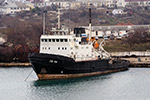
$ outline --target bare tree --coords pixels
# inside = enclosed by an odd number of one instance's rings
[[[150,42],[150,31],[149,33],[148,29],[140,28],[138,29],[137,29],[133,32],[129,33],[129,37],[125,39],[125,42],[129,44],[130,45],[139,44],[143,43],[147,43]]]

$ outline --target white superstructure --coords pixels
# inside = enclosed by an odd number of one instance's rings
[[[76,37],[73,35],[43,35],[41,36],[40,45],[40,53],[52,54],[65,56],[70,57],[77,61],[80,60],[78,61],[82,60],[86,60],[97,59],[98,55],[99,56],[101,55],[96,52],[92,52],[94,48],[93,48],[92,44],[86,43],[81,42],[81,37]]]
[[[91,38],[91,23],[90,24],[90,29],[89,27],[90,32],[87,36],[85,29],[86,28],[75,28],[74,30],[74,34],[71,34],[67,28],[63,27],[61,27],[60,22],[60,11],[58,8],[58,28],[52,28],[51,32],[54,34],[52,35],[45,34],[45,25],[43,25],[43,34],[40,39],[40,53],[51,54],[59,55],[68,57],[72,58],[76,61],[94,60],[98,59],[102,59],[108,57],[110,57],[110,55],[103,49],[102,44],[104,42],[99,43],[99,41],[97,39],[93,40]],[[100,47],[99,45],[100,43]],[[90,21],[91,22],[91,19]]]

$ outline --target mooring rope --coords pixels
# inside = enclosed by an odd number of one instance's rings
[[[29,77],[33,71],[33,68],[32,70],[29,74],[24,81],[26,81]]]

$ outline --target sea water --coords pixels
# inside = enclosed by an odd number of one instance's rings
[[[33,72],[31,67],[24,68],[18,67],[12,67],[10,68],[0,68],[0,100],[150,100],[150,69],[148,68],[132,68],[127,71],[114,73],[110,74],[91,77],[64,80],[50,81],[39,81],[35,73]],[[29,73],[32,72],[32,74],[28,77]]]

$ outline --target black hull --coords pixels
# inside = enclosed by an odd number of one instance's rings
[[[32,66],[37,75],[38,75],[39,79],[43,79],[42,77],[46,75],[50,77],[53,76],[57,76],[65,78],[65,77],[68,78],[68,74],[69,75],[73,77],[72,75],[77,76],[89,76],[93,74],[101,74],[108,71],[109,72],[117,71],[122,70],[127,70],[128,68],[129,62],[125,61],[118,61],[112,64],[109,64],[109,60],[106,59],[104,60],[99,59],[90,61],[84,61],[76,62],[71,58],[58,55],[48,54],[37,53],[33,53],[29,55],[29,59],[33,66]],[[46,78],[48,79],[52,79],[54,78]]]

